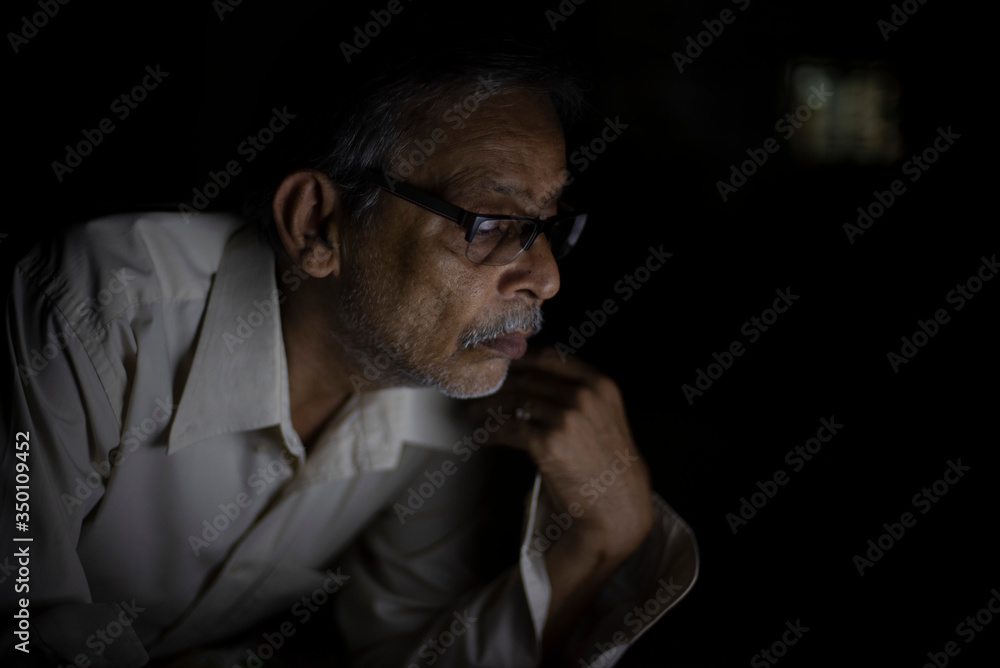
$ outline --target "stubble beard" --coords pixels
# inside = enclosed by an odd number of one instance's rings
[[[383,262],[375,250],[353,254],[344,260],[341,288],[333,305],[328,333],[344,351],[357,368],[354,372],[365,382],[361,389],[384,389],[390,387],[432,387],[451,398],[466,399],[490,395],[499,390],[506,378],[509,362],[505,364],[502,376],[491,385],[457,374],[444,362],[421,359],[420,342],[431,340],[435,335],[436,323],[415,313],[412,307],[392,301],[376,275]],[[525,304],[516,310],[501,314],[486,314],[482,322],[467,327],[458,338],[458,349],[465,351],[483,342],[517,330],[536,332],[542,327],[541,307]],[[372,368],[378,373],[372,380]]]

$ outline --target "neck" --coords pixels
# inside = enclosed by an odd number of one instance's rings
[[[322,332],[322,320],[317,317],[324,307],[313,295],[312,285],[302,285],[296,292],[286,294],[286,300],[280,305],[282,334],[288,373],[290,415],[293,427],[307,449],[311,447],[326,423],[337,414],[354,390],[350,382],[350,372],[346,354],[336,342]]]

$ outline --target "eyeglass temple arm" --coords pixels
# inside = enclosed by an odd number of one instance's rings
[[[466,212],[461,208],[422,192],[401,181],[390,182],[384,175],[376,171],[371,171],[371,180],[374,184],[412,203],[453,222],[460,222]]]

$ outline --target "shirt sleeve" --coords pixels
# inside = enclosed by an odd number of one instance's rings
[[[91,666],[141,666],[148,657],[132,628],[119,622],[124,613],[119,604],[93,602],[86,576],[76,550],[84,519],[103,497],[106,476],[97,462],[108,462],[108,451],[120,441],[120,428],[93,365],[73,327],[44,292],[20,271],[15,273],[7,310],[3,356],[10,401],[0,416],[4,441],[0,448],[3,476],[0,480],[0,540],[6,553],[21,549],[27,570],[15,590],[13,573],[7,575],[0,600],[5,654],[15,653],[22,659],[54,663],[56,659],[72,664],[77,656],[84,653]],[[8,623],[27,601],[27,636],[16,636]],[[27,463],[27,490],[14,488],[17,462]],[[111,645],[103,642],[97,632],[110,627],[123,629]],[[27,491],[27,517],[16,517],[17,505]],[[27,442],[27,450],[15,450],[15,441]],[[29,643],[21,649],[14,648],[25,638]],[[14,542],[15,537],[32,539]]]
[[[475,474],[451,477],[413,513],[386,512],[371,525],[341,562],[355,580],[338,595],[336,614],[341,629],[358,666],[419,666],[458,667],[481,666],[538,666],[541,660],[540,641],[551,593],[544,562],[545,542],[538,539],[548,530],[555,537],[551,506],[538,475],[530,496],[518,562],[489,583],[478,581],[469,566],[477,560],[474,498],[478,479]],[[692,532],[659,497],[654,497],[656,512],[655,526],[639,550],[615,573],[580,620],[566,653],[592,662],[602,655],[612,666],[629,645],[687,593],[696,579],[697,551]],[[428,471],[442,470],[439,462],[428,460]]]
[[[621,565],[597,595],[588,610],[581,615],[564,651],[570,665],[613,666],[631,645],[689,592],[698,577],[698,547],[692,530],[659,495],[653,492],[654,520],[650,533],[634,554]],[[525,587],[531,610],[546,610],[550,596],[544,559],[533,558],[525,562],[525,554],[534,556],[547,549],[549,539],[559,540],[562,531],[571,530],[572,516],[556,512],[539,475],[535,479],[527,532],[521,548]],[[543,617],[536,625],[539,639],[544,622]],[[535,582],[544,582],[544,586],[529,586]]]

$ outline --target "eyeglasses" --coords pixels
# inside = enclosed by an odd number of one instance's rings
[[[543,219],[539,219],[501,214],[481,214],[467,211],[402,182],[390,184],[383,174],[372,171],[370,175],[370,182],[392,194],[448,220],[453,221],[465,229],[466,257],[475,264],[498,266],[510,263],[524,251],[529,249],[539,234],[545,234],[553,256],[557,259],[564,257],[576,243],[586,222],[587,214],[573,211],[571,207],[560,202],[559,206],[567,213]]]

